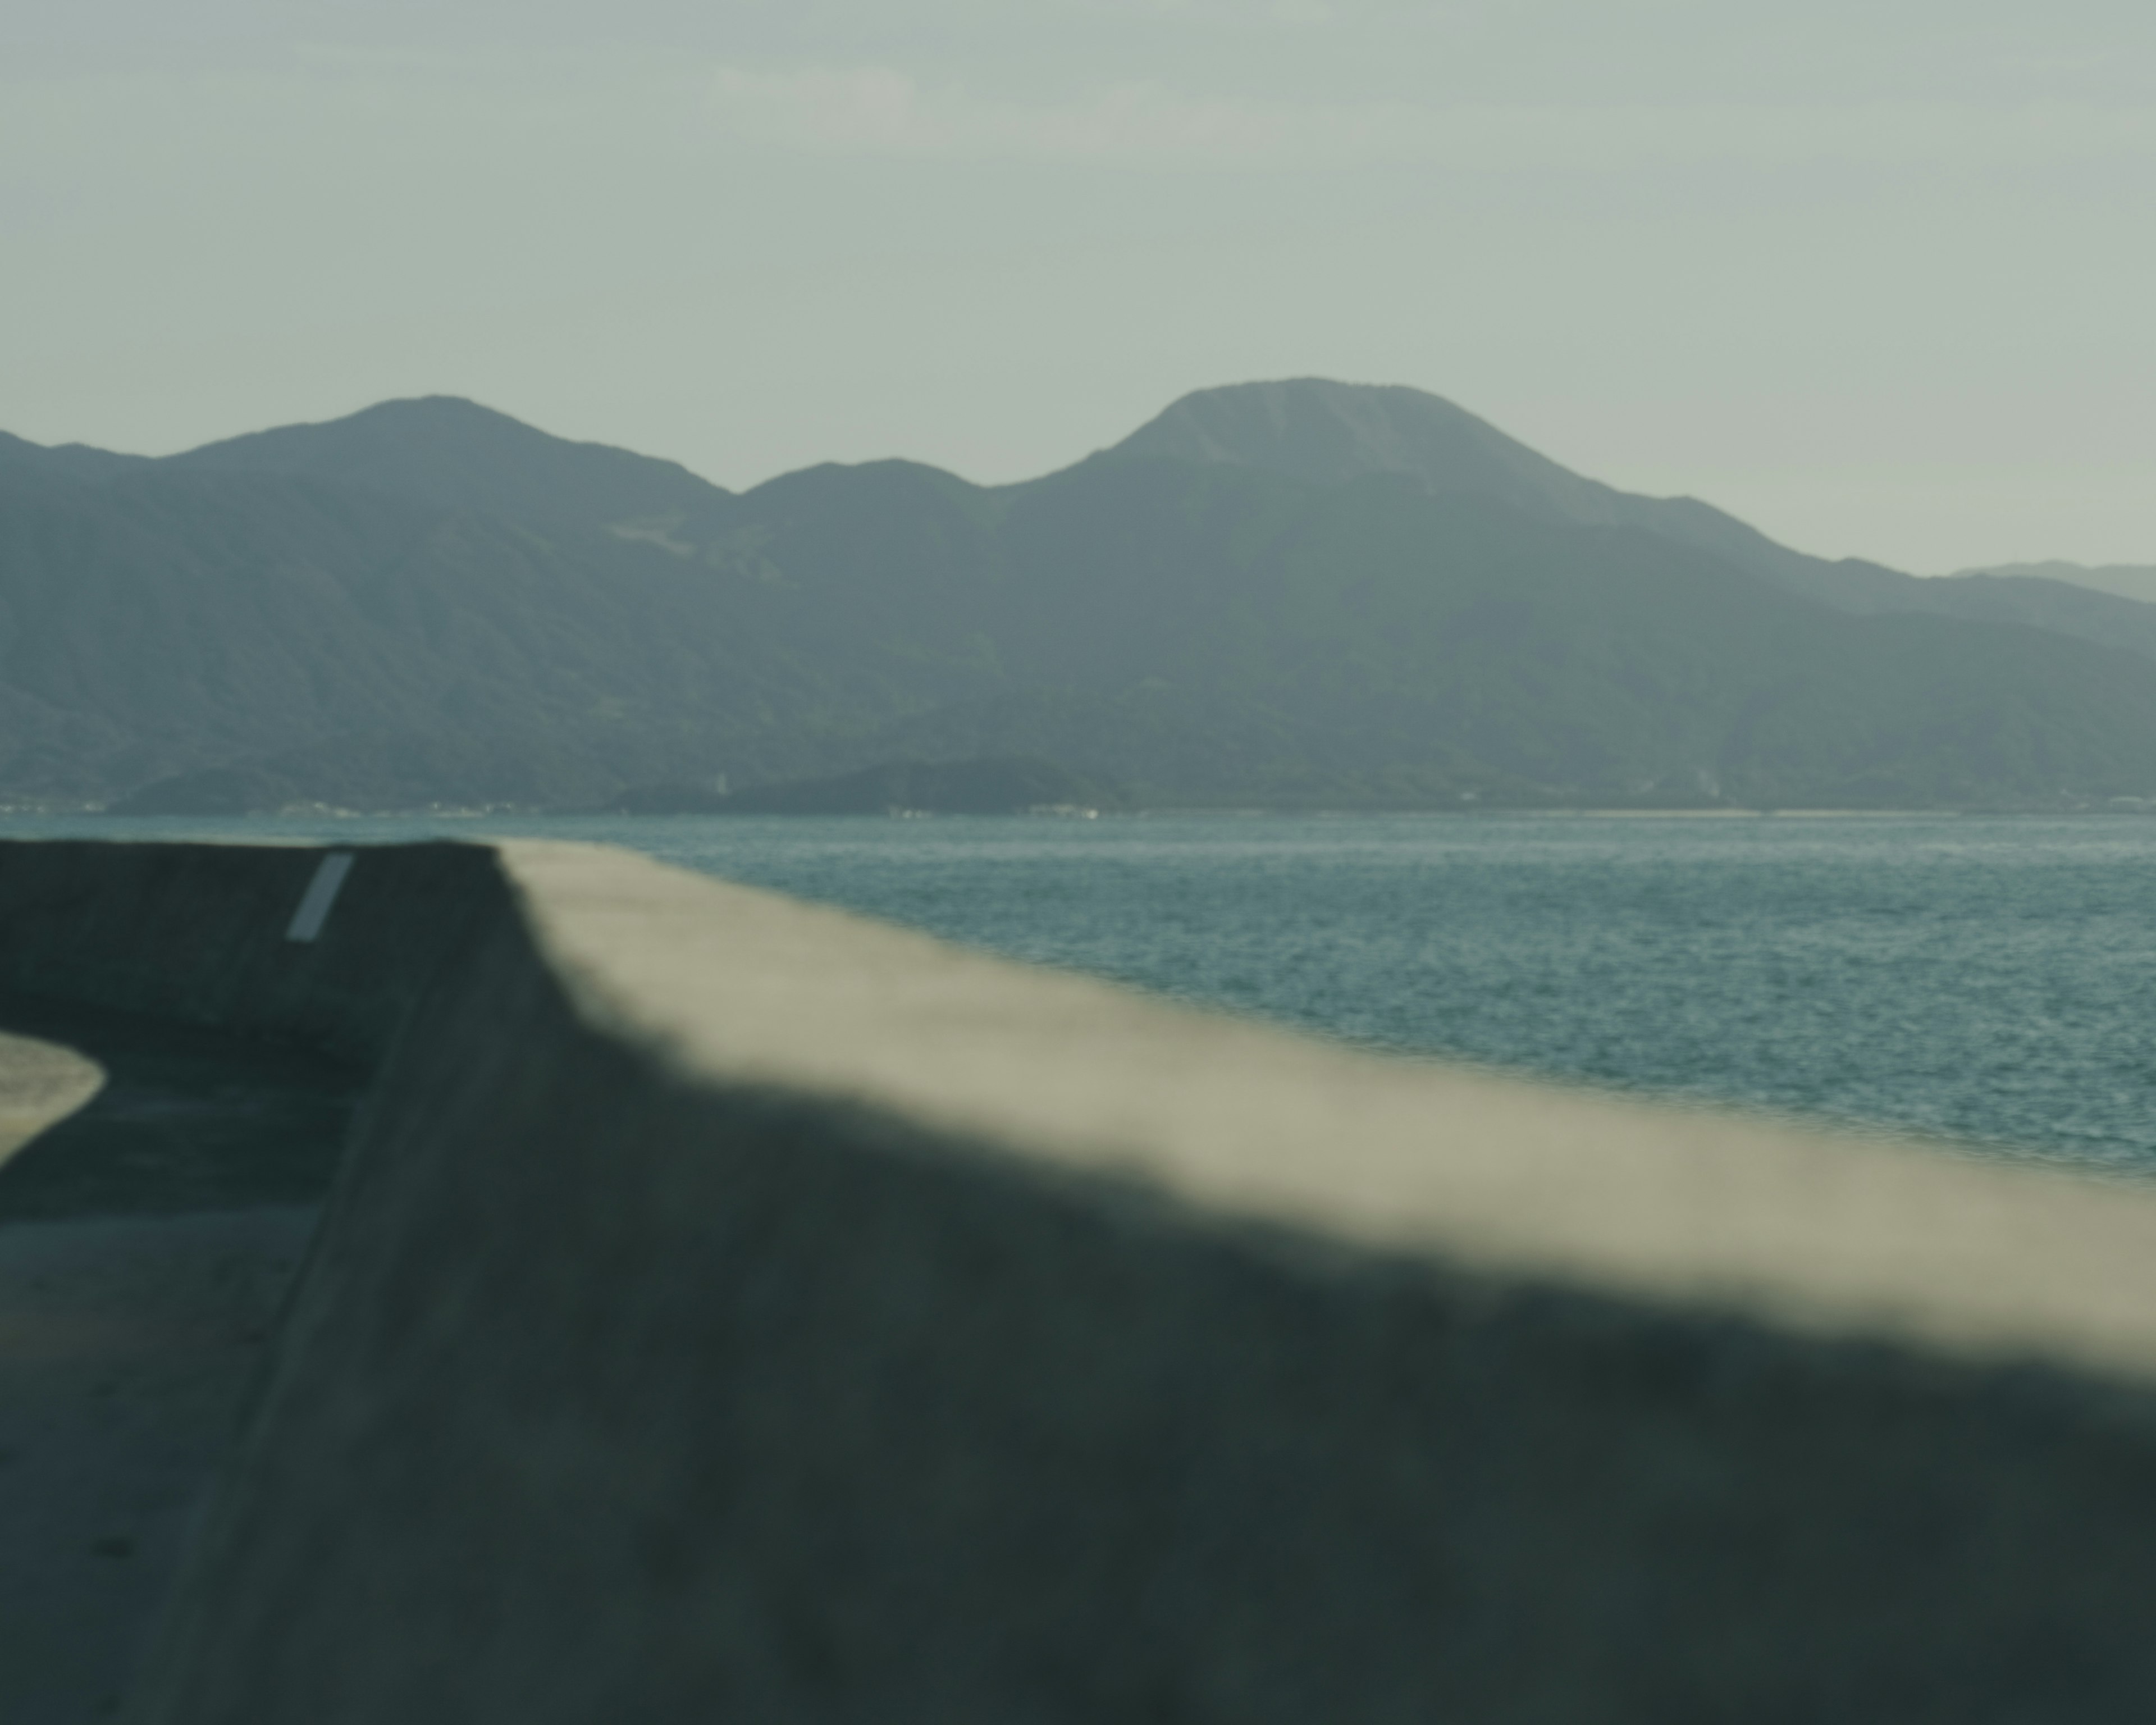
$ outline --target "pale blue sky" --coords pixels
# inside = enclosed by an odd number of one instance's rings
[[[1045,471],[1116,438],[1192,387],[1301,373],[1410,384],[1444,393],[1570,465],[1634,490],[1705,495],[1799,547],[1922,569],[2036,557],[2156,562],[2156,8],[2116,0],[1819,0],[1801,8],[1679,0],[5,0],[0,39],[0,429],[153,452],[408,393],[464,393],[556,431],[672,456],[731,486],[813,461],[906,454],[989,481]]]

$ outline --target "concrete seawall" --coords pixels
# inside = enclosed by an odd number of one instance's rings
[[[582,846],[363,852],[311,957],[276,948],[317,860],[311,855],[169,847],[0,847],[0,963],[14,983],[387,1055],[244,1437],[180,1582],[131,1717],[162,1725],[234,1721],[911,1720],[2145,1721],[2156,1709],[2156,1194],[1358,1055]],[[90,963],[74,968],[49,915],[59,880]]]

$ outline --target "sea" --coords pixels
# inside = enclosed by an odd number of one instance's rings
[[[1613,1091],[1738,1107],[2126,1176],[2156,1177],[2156,824],[2149,818],[1892,816],[1621,818],[1584,815],[1319,817],[1221,814],[1063,818],[463,817],[188,819],[0,815],[0,836],[180,837],[362,844],[504,834],[615,843],[690,869],[835,904],[975,947],[1409,1058],[1453,1060]]]

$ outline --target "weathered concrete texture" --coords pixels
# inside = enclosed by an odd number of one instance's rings
[[[179,1563],[192,1510],[235,1437],[245,1394],[258,1375],[275,1316],[316,1221],[312,1209],[270,1208],[232,1213],[0,1224],[0,1718],[10,1725],[78,1725],[116,1715],[143,1640]]]
[[[519,901],[429,993],[388,1066],[279,1343],[266,1393],[179,1590],[133,1716],[155,1723],[576,1721],[2143,1721],[2156,1714],[2156,1199],[2147,1193],[1359,1057],[596,851],[514,845],[503,856]]]
[[[131,1014],[0,996],[0,1720],[9,1725],[77,1725],[116,1712],[141,1642],[178,1563],[191,1512],[234,1439],[278,1307],[332,1176],[357,1075],[313,1053]]]

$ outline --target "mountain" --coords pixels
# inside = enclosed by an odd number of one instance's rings
[[[1813,559],[1780,546],[1739,521],[1693,498],[1657,499],[1625,493],[1565,469],[1440,397],[1404,387],[1355,385],[1308,378],[1213,388],[1183,397],[1107,454],[1253,467],[1323,486],[1373,475],[1395,475],[1434,494],[1472,494],[1494,498],[1531,515],[1585,526],[1629,526],[1712,553],[1789,588],[1852,609],[1892,608],[1880,603],[1905,578],[1875,565]]]
[[[598,529],[572,531],[324,480],[158,464],[92,487],[69,482],[0,499],[0,796],[45,800],[124,796],[167,778],[242,766],[263,795],[364,808],[454,803],[598,802],[626,783],[729,769],[747,781],[829,765],[833,740],[949,696],[947,681],[845,619],[806,615],[799,593],[726,560],[688,562],[671,550]]]
[[[2156,604],[2156,566],[2118,565],[2087,566],[2067,562],[2049,561],[2038,562],[2007,564],[1962,571],[1953,579],[2007,581],[2039,580],[2088,589],[2144,603]]]
[[[1565,469],[1444,399],[1417,390],[1303,379],[1210,388],[1185,397],[1106,453],[1111,457],[1152,457],[1255,468],[1327,485],[1372,475],[1392,475],[1431,493],[1489,496],[1545,520],[1635,528],[1709,553],[1802,595],[1855,614],[1919,613],[2025,624],[2156,655],[2156,609],[2090,603],[2079,588],[2097,588],[2130,600],[2156,599],[2156,580],[2138,586],[2068,574],[2070,566],[2026,566],[1980,572],[1985,581],[1925,579],[1858,559],[1816,559],[1778,544],[1745,524],[1698,500],[1650,498],[1622,492]]]
[[[0,444],[0,798],[189,810],[322,803],[369,809],[444,803],[600,807],[634,785],[728,782],[740,790],[901,763],[1034,757],[1154,804],[1454,808],[1495,805],[2063,806],[2156,795],[2156,660],[2118,619],[2090,614],[2076,634],[2019,616],[2026,586],[2138,619],[2156,610],[2061,583],[1892,579],[1952,599],[1947,610],[1845,605],[1789,575],[1810,560],[1697,503],[1627,497],[1562,470],[1446,403],[1415,393],[1291,382],[1190,397],[1116,448],[1029,483],[988,489],[902,460],[810,468],[733,495],[668,462],[552,437],[466,402],[395,402],[325,426],[285,428],[157,461]]]
[[[128,469],[148,465],[146,458],[116,454],[76,444],[47,448],[0,431],[0,482],[60,479],[95,483]]]
[[[359,487],[449,508],[480,511],[520,521],[598,529],[622,525],[656,530],[725,505],[728,494],[676,465],[597,444],[570,442],[536,430],[501,413],[459,398],[436,397],[387,402],[332,423],[282,427],[209,444],[171,459],[162,465],[187,471],[272,475]]]
[[[1915,589],[1890,609],[2024,625],[2132,650],[2156,660],[2156,604],[2046,576],[1985,573],[1912,580]]]

